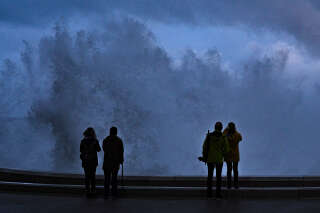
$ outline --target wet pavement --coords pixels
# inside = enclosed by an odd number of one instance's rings
[[[110,198],[106,200],[102,197],[91,198],[87,198],[83,196],[59,195],[34,194],[20,193],[0,193],[0,213],[23,212],[49,212],[60,213],[105,212],[149,212],[147,213],[156,212],[174,213],[189,212],[221,212],[226,213],[230,212],[235,213],[249,212],[260,213],[274,213],[278,212],[285,213],[297,213],[320,212],[320,200],[315,199],[311,200],[256,200],[252,199],[248,200],[241,199],[235,200],[228,200],[224,199],[220,200],[199,198],[191,199],[152,199],[148,198],[130,199],[118,199],[114,200]]]

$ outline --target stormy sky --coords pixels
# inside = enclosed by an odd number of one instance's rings
[[[240,147],[241,154],[240,175],[311,175],[320,174],[317,136],[320,100],[319,70],[320,66],[320,3],[315,0],[224,1],[208,0],[167,0],[155,1],[149,0],[123,1],[97,0],[93,3],[79,0],[61,1],[26,0],[1,0],[0,5],[0,94],[0,143],[4,148],[0,150],[0,167],[69,172],[80,172],[79,143],[83,130],[89,126],[95,127],[100,143],[111,125],[119,126],[119,135],[124,139],[126,150],[126,168],[128,174],[163,175],[205,175],[205,168],[196,158],[200,155],[202,142],[208,129],[212,130],[215,121],[220,120],[225,124],[233,120],[243,137]],[[101,162],[102,152],[99,156]]]

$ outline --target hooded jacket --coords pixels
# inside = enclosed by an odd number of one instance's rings
[[[207,163],[223,163],[223,160],[224,156],[229,150],[227,138],[220,132],[214,131],[214,132],[207,134],[206,138],[203,144],[203,153],[202,151],[203,156]]]

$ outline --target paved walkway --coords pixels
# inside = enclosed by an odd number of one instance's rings
[[[15,212],[16,213],[22,212],[29,213],[41,212],[64,213],[80,213],[84,212],[88,213],[103,212],[138,212],[136,213],[146,212],[150,213],[155,212],[174,213],[203,212],[242,213],[246,212],[261,213],[299,213],[320,212],[320,200],[216,200],[196,199],[198,200],[184,199],[175,200],[169,199],[121,199],[113,200],[111,199],[105,200],[101,197],[87,199],[86,197],[74,196],[42,195],[4,193],[0,193],[0,212],[7,213]]]

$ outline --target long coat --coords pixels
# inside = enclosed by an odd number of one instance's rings
[[[228,128],[226,128],[223,132],[223,136],[224,134],[227,138],[229,145],[229,151],[226,155],[224,160],[227,162],[238,162],[240,161],[239,144],[242,139],[242,137],[240,133],[236,131],[234,133],[230,134],[229,135]]]

